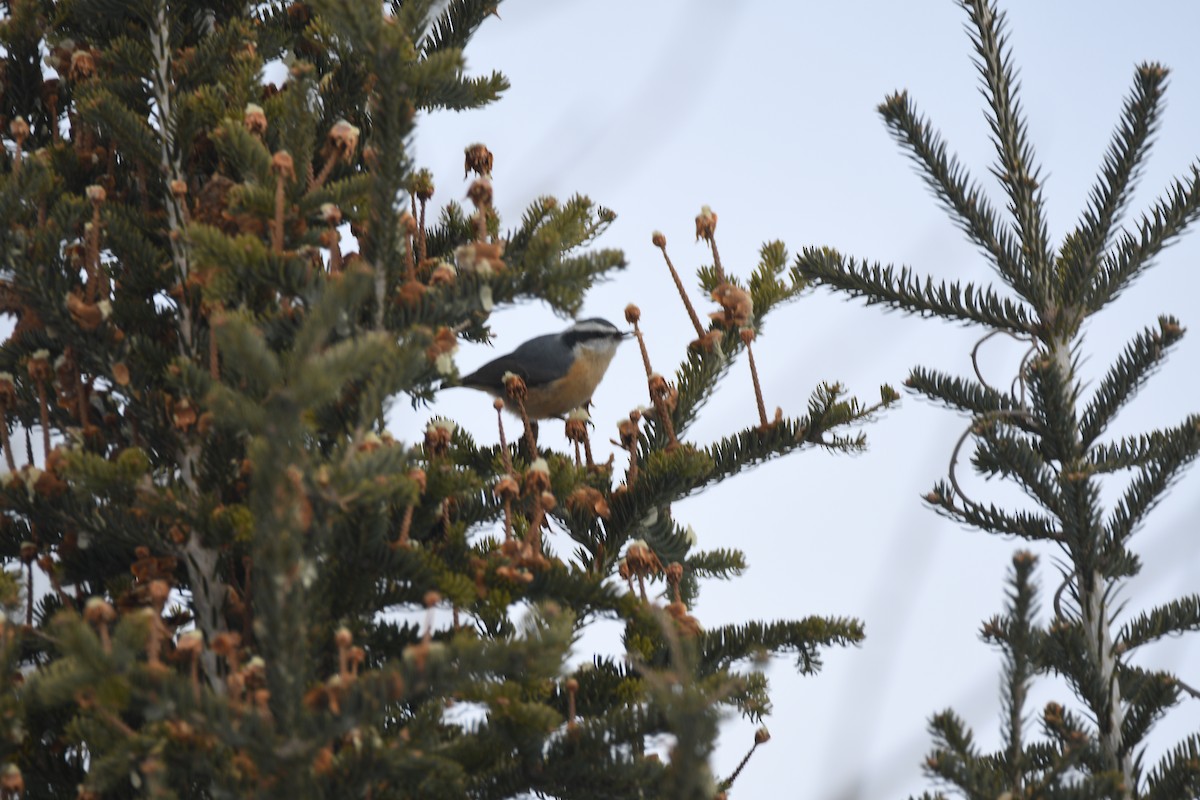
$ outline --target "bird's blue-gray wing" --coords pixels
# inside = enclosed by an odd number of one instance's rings
[[[570,350],[562,346],[557,333],[534,338],[524,343],[511,353],[488,362],[460,380],[462,386],[499,391],[503,389],[503,376],[509,372],[519,375],[530,388],[541,386],[565,375],[570,366],[572,356]]]

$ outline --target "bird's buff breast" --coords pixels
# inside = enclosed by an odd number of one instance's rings
[[[529,390],[525,403],[528,415],[532,418],[544,418],[561,416],[589,401],[614,355],[615,351],[597,352],[584,349],[575,360],[565,377],[544,386]]]

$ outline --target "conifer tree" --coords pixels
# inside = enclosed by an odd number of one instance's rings
[[[17,324],[0,349],[0,443],[8,468],[0,485],[0,554],[22,574],[0,581],[0,600],[11,613],[0,634],[7,689],[0,696],[0,797],[504,798],[521,796],[715,798],[730,785],[707,767],[723,708],[760,720],[770,707],[760,657],[787,653],[805,673],[819,668],[821,648],[862,639],[857,620],[815,617],[706,628],[688,612],[703,578],[735,578],[745,567],[740,552],[704,549],[671,517],[671,504],[764,460],[812,446],[852,452],[865,444],[851,428],[897,397],[885,386],[880,404],[863,406],[834,383],[817,388],[801,416],[767,415],[751,347],[767,313],[805,288],[782,244],[768,244],[748,279],[724,272],[716,246],[716,215],[706,209],[695,224],[714,256],[699,278],[718,308],[703,325],[675,275],[698,335],[670,382],[650,365],[635,305],[625,311],[644,355],[648,384],[628,387],[632,413],[617,426],[627,465],[594,459],[586,414],[565,421],[574,453],[544,449],[529,421],[482,444],[437,416],[424,431],[387,431],[384,412],[395,397],[430,406],[454,376],[457,341],[484,341],[493,307],[535,297],[570,316],[595,279],[625,265],[621,252],[591,247],[614,216],[585,197],[535,199],[516,227],[504,229],[492,206],[491,154],[482,144],[466,147],[469,207],[430,208],[435,176],[416,168],[408,144],[421,111],[481,107],[507,87],[501,74],[467,75],[462,47],[496,9],[493,0],[316,0],[251,4],[221,0],[12,0],[0,30],[5,55],[0,110],[8,137],[0,179],[0,306]],[[758,416],[716,443],[690,443],[688,425],[743,353],[758,394]],[[581,628],[602,617],[624,623],[626,658],[598,654],[573,669],[567,655]],[[526,387],[516,374],[507,389],[518,407]],[[669,733],[663,754],[647,744]]]
[[[974,377],[959,377],[916,366],[905,384],[912,390],[970,415],[971,422],[951,457],[949,475],[924,498],[938,513],[989,533],[1018,537],[1051,549],[1062,564],[1046,626],[1036,624],[1035,556],[1023,550],[1014,557],[1008,609],[984,625],[983,637],[1004,651],[1002,750],[980,753],[963,721],[950,710],[932,718],[936,747],[925,764],[930,777],[966,798],[1145,798],[1179,800],[1200,794],[1200,735],[1192,734],[1147,771],[1143,762],[1147,736],[1155,722],[1194,690],[1172,673],[1133,662],[1145,647],[1164,637],[1200,630],[1200,595],[1189,595],[1158,607],[1139,609],[1123,588],[1142,566],[1132,540],[1148,513],[1200,448],[1200,416],[1135,436],[1105,438],[1107,427],[1184,334],[1180,322],[1165,315],[1134,337],[1090,393],[1080,376],[1085,321],[1109,304],[1200,214],[1200,170],[1195,166],[1129,228],[1119,227],[1161,110],[1168,70],[1156,63],[1141,64],[1090,198],[1077,224],[1056,249],[1050,243],[1039,166],[1027,134],[1003,15],[991,0],[964,0],[997,160],[992,170],[1005,191],[1007,215],[1000,214],[904,91],[890,96],[878,108],[890,131],[917,164],[927,184],[998,274],[999,287],[938,283],[909,269],[871,264],[828,249],[806,249],[797,263],[804,276],[866,302],[979,327],[984,339],[1007,335],[1028,347],[1010,387],[990,385],[981,375],[978,345],[971,354]],[[1013,481],[1031,500],[1024,508],[1003,507],[972,497],[956,475],[959,450],[969,441],[975,445],[971,464],[979,474]],[[1041,717],[1042,737],[1029,738],[1027,696],[1033,679],[1060,675],[1074,695],[1073,702],[1048,704]],[[1114,504],[1102,503],[1101,480],[1127,476],[1124,493]]]

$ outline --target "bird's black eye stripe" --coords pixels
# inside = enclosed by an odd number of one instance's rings
[[[564,343],[571,347],[584,342],[613,340],[621,338],[621,333],[616,329],[585,328],[581,329],[570,329],[562,334]]]

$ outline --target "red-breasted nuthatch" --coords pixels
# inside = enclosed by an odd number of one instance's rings
[[[593,318],[578,321],[562,332],[535,337],[523,343],[512,352],[491,361],[460,379],[459,385],[478,389],[503,399],[509,410],[519,414],[518,408],[507,396],[503,378],[507,372],[518,375],[525,381],[528,392],[524,402],[526,412],[531,419],[560,417],[588,402],[605,373],[621,341],[629,335],[604,319]]]

